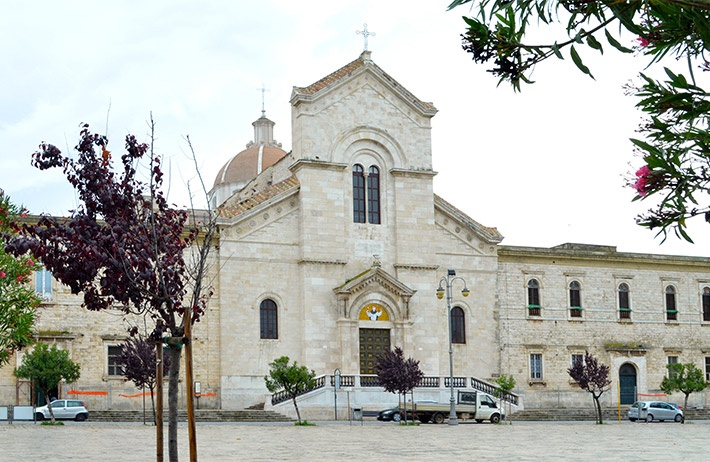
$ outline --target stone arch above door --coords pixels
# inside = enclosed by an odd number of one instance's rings
[[[416,291],[411,289],[378,266],[374,265],[370,269],[354,277],[341,286],[333,289],[338,299],[338,308],[342,317],[358,321],[367,305],[374,304],[382,306],[391,322],[409,320],[409,301]],[[365,320],[370,321],[369,317]]]

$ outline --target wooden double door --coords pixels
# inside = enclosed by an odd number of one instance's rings
[[[365,375],[375,374],[375,366],[380,355],[390,350],[390,329],[381,329],[359,328],[359,347],[360,369],[360,374]]]

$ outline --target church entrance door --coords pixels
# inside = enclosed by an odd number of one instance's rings
[[[619,372],[620,402],[620,404],[632,404],[636,401],[637,383],[637,379],[636,370],[633,365],[626,363],[620,367]]]
[[[375,366],[380,355],[390,350],[390,329],[381,329],[359,328],[359,346],[360,368],[360,374],[367,375],[375,374]]]

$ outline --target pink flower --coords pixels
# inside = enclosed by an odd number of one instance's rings
[[[638,195],[642,197],[646,196],[648,192],[647,188],[649,183],[649,180],[652,175],[652,172],[648,165],[644,165],[636,171],[636,175],[637,179],[633,186],[633,188],[637,191]]]
[[[23,278],[20,274],[19,277],[18,275],[16,279],[18,282],[22,282]]]
[[[641,47],[645,47],[649,45],[650,42],[647,39],[643,37],[639,37],[635,39],[640,42],[639,43]]]
[[[5,278],[6,274],[4,271],[0,271],[0,278]]]
[[[29,266],[33,266],[34,265],[34,261],[30,259],[30,260],[27,261],[27,263]]]

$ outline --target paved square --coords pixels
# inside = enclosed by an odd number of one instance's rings
[[[311,427],[296,427],[291,424],[197,424],[198,460],[205,462],[220,461],[270,461],[274,460],[319,461],[407,461],[460,460],[564,461],[624,461],[629,460],[652,461],[662,460],[709,461],[707,445],[710,423],[703,421],[684,424],[612,422],[602,425],[586,422],[563,423],[517,422],[512,425],[464,424],[454,427],[433,424],[405,427],[392,423],[367,422],[363,425],[343,423],[323,422]],[[48,427],[29,423],[1,424],[0,429],[0,461],[34,460],[135,462],[155,460],[155,427],[129,423],[83,423],[67,422],[63,427]],[[180,424],[180,460],[189,461],[186,425]],[[164,460],[168,460],[166,439]]]

